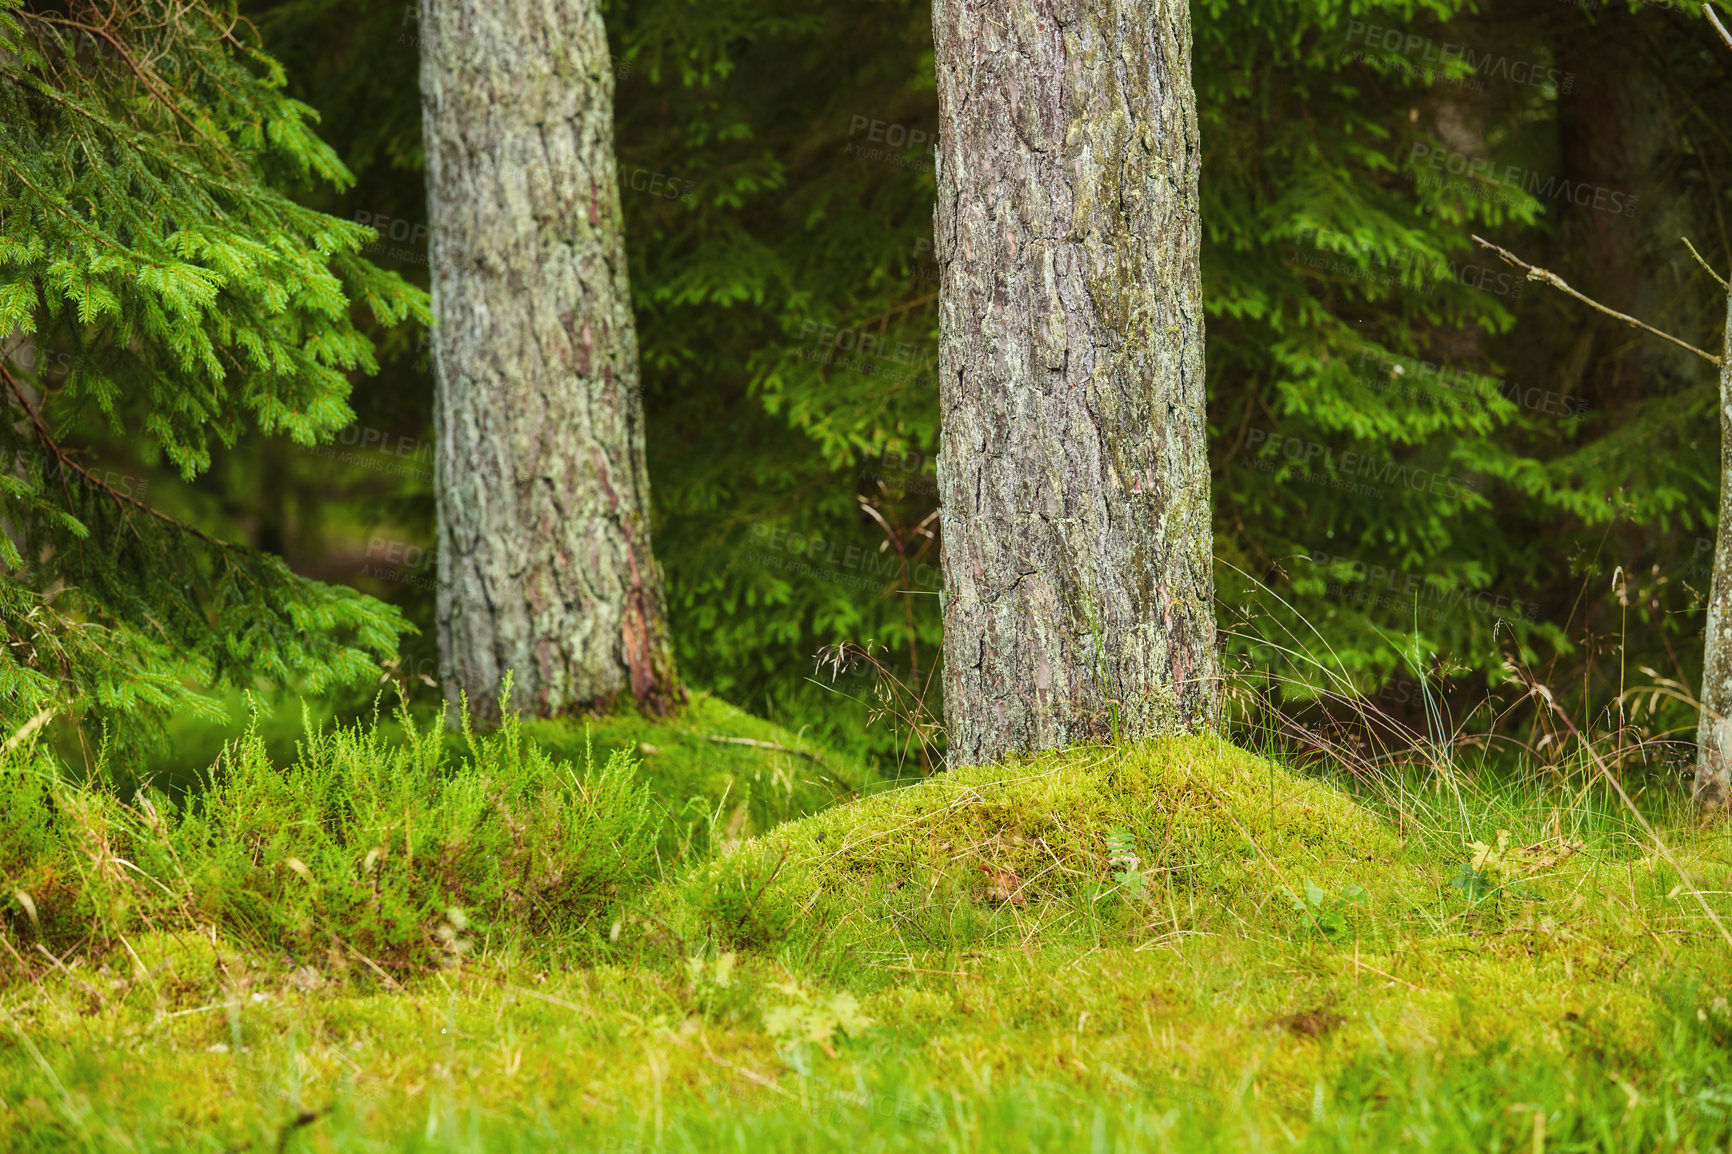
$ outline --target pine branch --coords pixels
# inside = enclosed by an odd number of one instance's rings
[[[1550,271],[1524,262],[1505,249],[1474,234],[1472,239],[1482,246],[1495,252],[1505,261],[1524,270],[1529,280],[1545,283],[1578,300],[1597,311],[1661,338],[1691,352],[1717,366],[1721,364],[1720,358],[1676,337],[1632,317],[1603,305],[1571,287],[1560,277]]]
[[[108,484],[79,465],[67,455],[55,440],[35,408],[31,406],[20,384],[4,365],[0,363],[0,377],[4,378],[18,403],[30,418],[39,441],[52,455],[60,468],[77,474],[90,486],[106,494],[118,504],[130,504],[178,531],[192,535],[220,549],[228,549],[229,545],[167,515],[145,502]]]

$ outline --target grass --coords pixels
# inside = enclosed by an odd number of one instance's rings
[[[818,1150],[1714,1150],[1732,1142],[1732,949],[1703,907],[1732,918],[1732,831],[1697,827],[1644,797],[1644,821],[1660,821],[1667,851],[1603,788],[1440,775],[1355,792],[1202,737],[1041,755],[890,790],[838,788],[813,758],[707,740],[713,732],[792,747],[795,739],[701,700],[684,719],[653,733],[634,720],[591,729],[596,756],[572,758],[583,736],[577,725],[523,726],[516,754],[470,762],[518,785],[590,780],[617,750],[653,745],[627,779],[615,760],[616,797],[658,800],[655,860],[570,929],[512,923],[460,953],[435,949],[380,973],[338,951],[290,954],[280,941],[193,911],[42,952],[26,915],[9,911],[0,957],[0,1147],[12,1149],[799,1151]],[[678,814],[686,789],[704,797],[701,837]],[[383,766],[411,740],[399,729],[372,759]],[[762,758],[759,766],[724,770],[719,758]]]

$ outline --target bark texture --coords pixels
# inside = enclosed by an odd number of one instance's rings
[[[941,439],[938,472],[944,554],[945,712],[950,761],[959,766],[1090,739],[1130,739],[1212,723],[1219,694],[1213,596],[1197,182],[1200,152],[1190,68],[1191,38],[1186,0],[934,0],[941,136],[936,221],[940,282]]]
[[[1693,795],[1705,811],[1723,810],[1732,796],[1732,294],[1727,302],[1727,323],[1720,368],[1721,463],[1720,496],[1715,555],[1705,634],[1704,669],[1698,737],[1699,748]]]
[[[663,713],[677,697],[660,572],[651,551],[643,416],[613,143],[613,74],[597,0],[421,0],[422,86],[434,306],[439,550],[438,627],[442,673],[448,699],[465,690],[479,715],[490,719],[502,677],[513,672],[516,703],[543,717],[611,704],[627,689],[647,712]]]

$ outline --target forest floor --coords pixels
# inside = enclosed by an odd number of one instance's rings
[[[890,787],[850,761],[701,696],[680,720],[524,726],[541,747],[578,759],[585,745],[634,751],[666,814],[654,878],[568,950],[445,923],[441,964],[399,969],[364,956],[265,949],[223,921],[142,924],[101,950],[91,935],[51,950],[14,911],[0,938],[0,1148],[11,1150],[429,1150],[760,1151],[1288,1149],[1366,1150],[1726,1149],[1732,1134],[1732,830],[1630,811],[1597,787],[1478,784],[1444,773],[1391,798],[1300,774],[1208,737],[1066,751]]]

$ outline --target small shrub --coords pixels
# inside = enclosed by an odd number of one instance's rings
[[[1542,901],[1542,897],[1522,880],[1520,867],[1512,852],[1510,830],[1499,829],[1495,846],[1480,841],[1472,843],[1473,856],[1469,862],[1461,864],[1451,883],[1470,903],[1478,903],[1487,899],[1505,896],[1521,901]]]
[[[786,889],[775,885],[786,864],[787,851],[764,845],[747,846],[708,867],[701,883],[691,891],[691,905],[703,918],[707,929],[726,947],[742,949],[767,949],[785,940],[793,924],[795,909]]]
[[[465,728],[468,756],[449,757],[436,720],[420,731],[403,710],[400,736],[387,736],[378,723],[309,729],[291,765],[275,764],[255,728],[229,747],[179,809],[144,790],[127,805],[99,788],[71,783],[37,760],[34,774],[0,760],[0,860],[13,889],[37,885],[31,900],[45,915],[36,932],[112,941],[138,925],[215,924],[246,942],[312,958],[358,952],[374,965],[402,969],[453,963],[478,942],[531,934],[554,940],[584,933],[654,877],[657,828],[649,790],[636,780],[634,759],[618,751],[600,769],[589,756],[580,767],[553,761],[509,718],[496,734],[479,736]]]
[[[1346,883],[1338,895],[1331,894],[1308,878],[1304,880],[1304,895],[1302,900],[1295,898],[1295,905],[1301,929],[1314,929],[1330,939],[1345,935],[1351,927],[1350,916],[1357,909],[1362,909],[1369,905],[1370,896],[1367,890],[1356,883]]]
[[[816,1044],[831,1056],[836,1056],[831,1041],[839,1032],[847,1038],[860,1038],[875,1022],[861,1013],[858,999],[846,991],[823,996],[794,980],[773,985],[779,1004],[764,1008],[763,1019],[765,1031],[786,1048],[808,1043]]]

